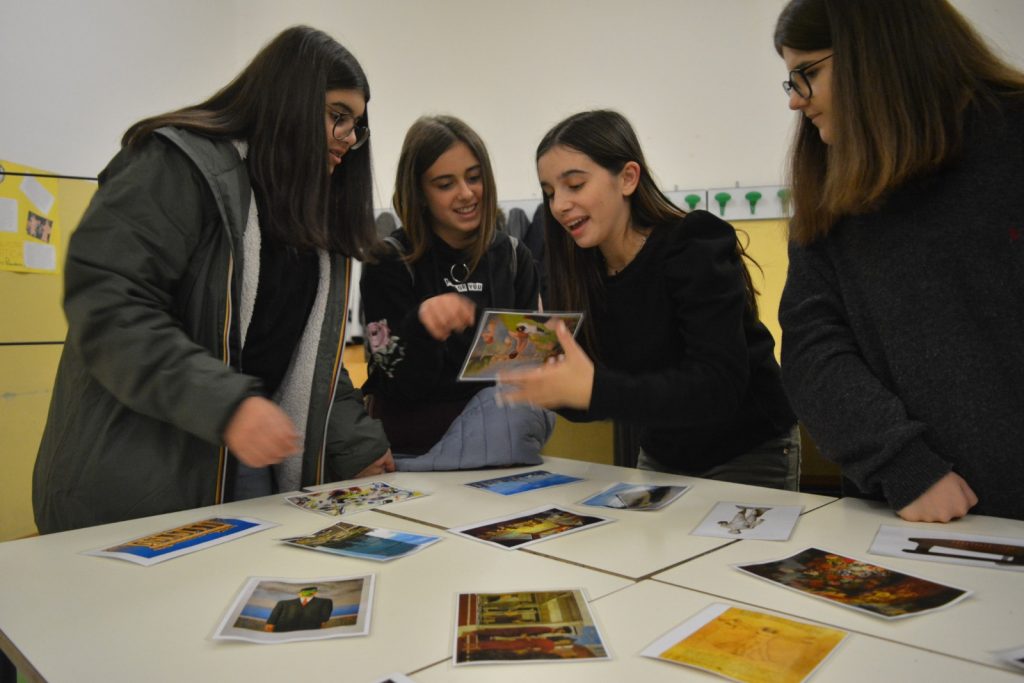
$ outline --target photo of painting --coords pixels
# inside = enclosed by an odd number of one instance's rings
[[[185,555],[276,526],[276,524],[256,519],[242,517],[204,519],[134,539],[102,549],[86,551],[82,554],[120,559],[147,566]]]
[[[949,606],[969,595],[969,591],[941,584],[817,548],[807,548],[789,557],[774,561],[733,566],[742,571],[785,587],[878,617],[893,619],[922,614]]]
[[[556,357],[563,353],[555,332],[555,324],[559,321],[564,322],[570,332],[575,336],[583,313],[559,313],[528,311],[484,310],[475,337],[458,377],[461,381],[494,381],[499,372],[540,366],[550,358]]]
[[[608,659],[609,655],[581,589],[536,592],[466,593],[458,595],[453,665],[491,663],[515,663],[545,661],[599,660]]]
[[[869,553],[922,560],[994,568],[1015,571],[1024,571],[1024,538],[1000,537],[953,533],[942,530],[931,530],[914,527],[881,525],[869,549]]]
[[[677,499],[691,487],[681,485],[673,486],[667,485],[645,484],[617,483],[581,501],[583,505],[621,509],[651,511],[662,509]]]
[[[482,489],[503,495],[511,495],[548,487],[580,481],[580,478],[562,474],[557,474],[542,470],[534,470],[528,472],[472,482],[465,484],[471,487]]]
[[[555,506],[546,506],[511,516],[449,529],[453,533],[507,549],[519,548],[554,537],[609,523],[614,520],[602,517],[583,515]]]
[[[374,582],[374,575],[305,579],[288,579],[277,577],[249,577],[215,632],[214,639],[244,640],[263,644],[367,635],[369,631]]]
[[[408,500],[428,495],[424,492],[404,489],[380,481],[288,496],[284,499],[290,504],[303,509],[331,516],[337,516],[387,504]]]
[[[802,506],[769,505],[754,503],[718,502],[691,534],[695,535],[735,539],[735,538],[784,541],[789,539],[803,509]]]
[[[332,526],[306,536],[282,539],[286,544],[332,554],[379,561],[388,561],[414,553],[440,540],[439,537],[368,527],[341,522]]]
[[[643,651],[642,655],[704,670],[742,683],[802,683],[827,659],[846,636],[844,631],[796,621],[779,616],[715,603],[660,638]]]

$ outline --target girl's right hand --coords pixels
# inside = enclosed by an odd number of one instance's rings
[[[450,292],[432,297],[422,302],[419,308],[419,319],[430,335],[439,341],[444,341],[454,332],[458,332],[472,326],[475,321],[475,304],[467,298],[454,292]]]
[[[249,467],[260,468],[278,463],[301,451],[298,434],[290,418],[276,403],[260,396],[250,396],[241,402],[229,422],[223,436],[225,444],[235,457]]]

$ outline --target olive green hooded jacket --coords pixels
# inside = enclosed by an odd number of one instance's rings
[[[230,501],[235,461],[222,443],[222,433],[241,400],[259,393],[259,380],[236,370],[243,333],[239,310],[246,296],[255,299],[255,284],[242,275],[258,271],[258,247],[246,268],[244,241],[252,196],[245,163],[234,143],[164,127],[138,148],[124,148],[100,175],[100,186],[69,243],[65,273],[65,309],[69,327],[34,473],[33,498],[37,526],[42,534]],[[288,374],[304,363],[307,368],[297,411],[295,397],[280,401],[304,437],[300,482],[302,487],[351,477],[385,453],[389,445],[379,423],[365,415],[360,393],[353,388],[341,360],[348,301],[350,259],[321,252],[318,298],[322,322],[312,312],[305,336],[313,339],[307,353],[297,350]]]

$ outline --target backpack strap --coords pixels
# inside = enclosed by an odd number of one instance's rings
[[[383,241],[391,245],[396,251],[401,258],[402,262],[410,276],[413,283],[415,286],[415,274],[410,264],[406,261],[404,257],[406,253],[404,247],[400,241],[393,236],[388,236],[381,239]]]

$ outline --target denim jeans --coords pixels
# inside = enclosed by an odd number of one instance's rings
[[[701,472],[684,471],[667,467],[649,455],[641,448],[637,463],[637,469],[649,470],[751,485],[783,489],[795,491],[799,489],[800,463],[800,436],[798,426],[794,425],[791,429],[782,435],[766,441],[747,452],[739,455],[728,461]]]

